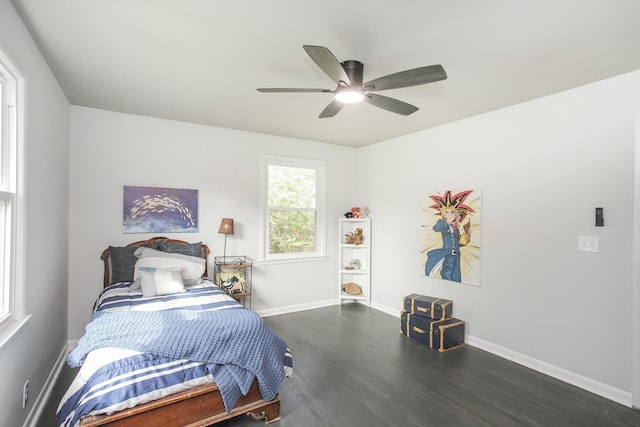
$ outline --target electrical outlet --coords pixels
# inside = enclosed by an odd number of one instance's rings
[[[23,396],[22,407],[25,408],[27,404],[28,398],[29,381],[28,380],[24,383],[23,388]]]
[[[579,251],[592,252],[598,252],[598,237],[592,236],[579,236],[578,249]]]

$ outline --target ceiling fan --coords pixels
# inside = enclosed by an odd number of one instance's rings
[[[304,45],[304,49],[311,58],[324,72],[338,84],[336,90],[324,89],[284,88],[258,88],[258,92],[271,93],[284,92],[288,93],[301,92],[312,92],[331,93],[335,94],[334,100],[320,113],[319,118],[334,117],[343,107],[345,103],[353,103],[364,101],[370,104],[388,111],[407,116],[417,111],[418,107],[412,105],[396,99],[372,93],[376,91],[409,87],[443,80],[447,78],[444,68],[440,65],[434,65],[416,68],[388,75],[363,83],[363,63],[355,60],[347,60],[340,63],[328,48],[320,46]]]

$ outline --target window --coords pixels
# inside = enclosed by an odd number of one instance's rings
[[[0,347],[25,320],[23,290],[20,263],[20,243],[22,236],[19,219],[21,212],[21,162],[22,156],[21,137],[22,133],[20,128],[23,122],[21,115],[21,107],[23,79],[8,59],[0,51]]]
[[[325,174],[326,166],[324,162],[271,156],[263,156],[262,170],[264,187],[263,194],[262,260],[267,261],[305,259],[326,256]]]

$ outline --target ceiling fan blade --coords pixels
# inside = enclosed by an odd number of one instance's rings
[[[364,84],[365,89],[369,91],[375,91],[400,88],[414,86],[429,83],[446,79],[447,77],[445,70],[441,65],[432,65],[404,71],[392,74],[375,79]]]
[[[374,94],[367,94],[364,99],[364,100],[370,104],[385,110],[389,111],[406,116],[418,111],[419,108],[412,105],[396,99],[380,95]]]
[[[330,77],[338,84],[342,82],[348,86],[351,84],[350,79],[340,63],[328,48],[320,46],[307,45],[303,45],[304,49],[314,62]]]
[[[344,104],[335,100],[334,100],[325,107],[325,109],[320,113],[319,118],[328,118],[333,117],[343,108]]]
[[[306,92],[333,92],[328,89],[316,89],[294,88],[258,88],[257,91],[265,93],[299,93]]]

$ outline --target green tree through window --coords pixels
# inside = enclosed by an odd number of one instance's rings
[[[324,184],[324,163],[303,160],[268,157],[266,164],[267,197],[266,204],[266,243],[265,258],[304,257],[322,254],[324,250],[324,241],[321,237],[324,224],[320,222],[323,217],[320,200],[323,200]]]
[[[269,216],[269,253],[314,252],[316,248],[315,234],[317,218],[315,210],[316,178],[316,170],[311,169],[270,165],[269,170],[269,192],[268,196]]]

